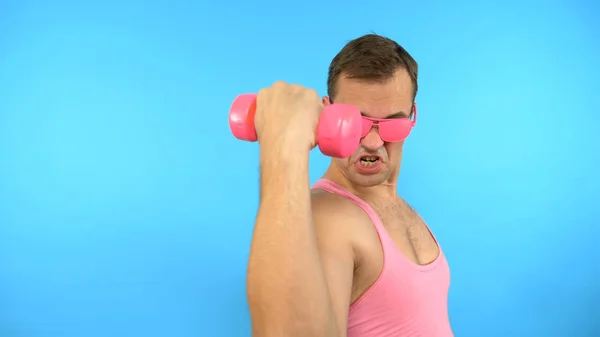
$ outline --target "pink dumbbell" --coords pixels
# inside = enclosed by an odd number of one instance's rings
[[[355,106],[342,104],[333,104],[324,108],[323,112],[321,113],[317,129],[318,143],[318,147],[324,155],[339,158],[344,158],[348,157],[354,153],[358,147],[361,137],[362,120],[359,109]],[[254,123],[254,118],[256,110],[256,94],[242,94],[233,101],[229,114],[229,122],[230,128],[234,136],[241,140],[253,142],[257,140],[257,136]]]

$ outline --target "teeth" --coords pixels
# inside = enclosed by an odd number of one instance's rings
[[[376,162],[361,160],[361,166],[368,167],[373,166]]]
[[[361,165],[367,167],[373,166],[378,160],[378,157],[374,156],[369,156],[367,157],[362,157],[360,161]]]

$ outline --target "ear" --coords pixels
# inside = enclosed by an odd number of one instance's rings
[[[416,123],[417,119],[417,104],[415,103],[413,103],[413,109],[411,113],[411,116],[409,116],[413,119],[413,123],[417,124]]]
[[[330,100],[328,96],[323,96],[322,100],[322,104],[325,106],[331,105]]]

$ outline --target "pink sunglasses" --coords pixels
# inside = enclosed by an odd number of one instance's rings
[[[377,126],[379,135],[384,142],[399,142],[405,140],[409,135],[412,129],[416,125],[417,117],[417,113],[416,104],[414,104],[412,110],[414,118],[412,120],[410,117],[400,118],[379,119],[362,116],[362,131],[361,138],[364,138],[374,126]]]

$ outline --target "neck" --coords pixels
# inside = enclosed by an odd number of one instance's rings
[[[364,200],[397,198],[397,190],[398,172],[393,172],[387,180],[380,184],[366,187],[364,186],[359,186],[355,184],[346,177],[341,170],[340,170],[332,163],[323,176],[323,178],[330,180],[339,185],[348,191]]]

